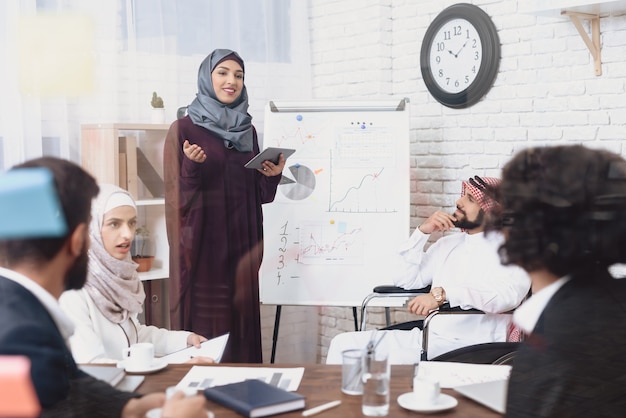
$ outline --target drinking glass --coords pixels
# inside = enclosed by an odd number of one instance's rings
[[[380,350],[366,353],[363,357],[362,365],[363,373],[362,378],[363,384],[362,413],[367,416],[385,416],[389,414],[390,370],[390,365],[387,351]]]

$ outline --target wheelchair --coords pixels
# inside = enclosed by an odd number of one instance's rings
[[[430,359],[428,361],[442,361],[481,364],[511,364],[515,357],[515,354],[522,341],[507,341],[505,342],[492,342],[470,345],[447,352]],[[476,309],[463,310],[457,307],[451,307],[446,302],[437,310],[432,312],[422,320],[409,321],[397,324],[391,324],[389,306],[384,306],[385,312],[386,326],[381,330],[409,330],[417,327],[422,330],[422,345],[421,360],[427,360],[428,350],[429,331],[432,320],[439,315],[475,315],[485,314],[484,312]],[[390,285],[382,285],[374,288],[372,293],[365,297],[361,305],[361,312],[360,331],[364,331],[366,326],[368,306],[378,299],[389,298],[398,299],[403,297],[405,307],[407,302],[418,294],[430,293],[430,286],[419,289],[407,289]],[[512,314],[512,310],[503,314]]]

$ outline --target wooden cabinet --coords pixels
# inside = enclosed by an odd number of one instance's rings
[[[146,290],[145,319],[147,324],[169,328],[169,320],[167,294],[167,279],[169,275],[169,249],[166,232],[164,202],[163,163],[163,147],[169,124],[90,124],[81,126],[81,154],[82,166],[94,176],[98,182],[115,184],[129,191],[136,201],[138,216],[138,226],[147,228],[150,234],[147,251],[154,255],[154,261],[151,270],[139,274]]]

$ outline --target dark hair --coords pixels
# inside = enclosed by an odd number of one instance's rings
[[[607,151],[589,149],[579,145],[530,148],[520,152],[504,167],[499,193],[503,212],[503,224],[506,240],[500,251],[503,263],[517,265],[529,271],[545,268],[554,274],[561,276],[573,273],[606,270],[608,266],[626,261],[626,161],[618,155]]]
[[[53,175],[55,187],[65,218],[68,230],[67,235],[59,238],[41,238],[13,239],[0,241],[0,257],[5,259],[8,266],[27,260],[38,263],[51,260],[60,250],[68,237],[80,223],[89,223],[92,199],[98,195],[99,188],[94,178],[76,164],[67,160],[51,157],[43,157],[27,161],[14,167],[10,170],[16,170],[26,168],[40,167],[47,168]]]

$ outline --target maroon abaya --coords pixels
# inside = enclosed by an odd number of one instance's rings
[[[221,362],[262,363],[258,273],[263,255],[262,204],[273,201],[281,176],[267,177],[252,169],[245,168],[244,164],[260,151],[255,131],[253,151],[243,152],[225,147],[224,141],[186,117],[172,123],[166,138],[164,156],[167,231],[170,248],[170,308],[172,328],[188,330],[209,338],[229,332],[230,338]],[[196,163],[185,157],[182,146],[186,139],[202,148],[208,158],[202,163]]]

